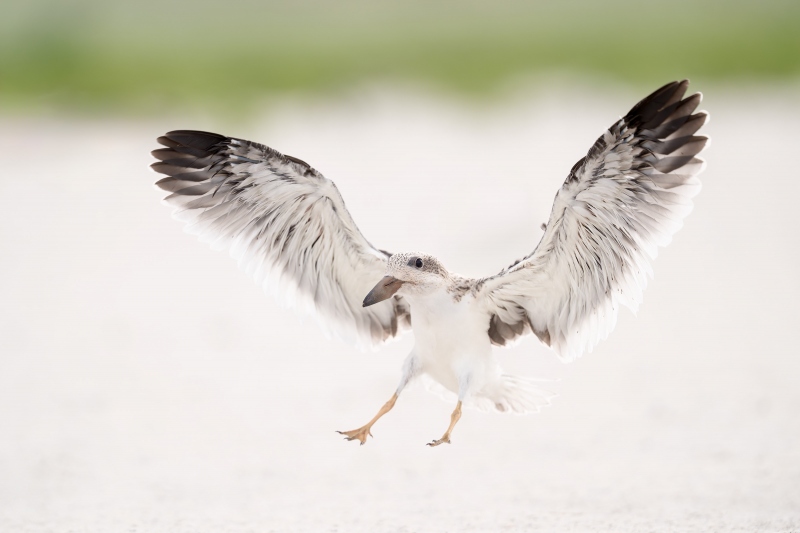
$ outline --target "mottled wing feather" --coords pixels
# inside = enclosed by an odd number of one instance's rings
[[[228,250],[233,258],[267,290],[300,312],[314,315],[327,332],[363,347],[376,346],[410,327],[409,305],[399,296],[366,308],[362,307],[363,298],[384,274],[388,254],[371,246],[355,225],[334,183],[302,161],[256,143],[205,132],[173,131],[157,140],[164,148],[151,152],[159,160],[151,167],[166,177],[157,182],[158,187],[171,193],[164,201],[177,208],[173,215],[187,224],[186,229],[218,250]]]
[[[701,100],[700,93],[684,98],[689,82],[685,81],[667,84],[637,104],[626,116],[615,123],[596,142],[585,157],[576,163],[556,197],[545,233],[533,253],[492,277],[479,280],[476,287],[490,314],[488,334],[495,345],[504,345],[532,331],[564,360],[571,360],[590,350],[614,328],[620,304],[636,311],[651,272],[650,262],[657,256],[658,247],[667,245],[692,207],[691,198],[699,192],[700,183],[696,176],[705,164],[697,156],[707,143],[708,138],[694,135],[708,118],[704,112],[694,113]]]

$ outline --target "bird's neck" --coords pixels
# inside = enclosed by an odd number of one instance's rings
[[[445,287],[441,287],[434,290],[434,291],[404,296],[408,301],[411,306],[412,320],[413,326],[415,317],[423,319],[427,321],[438,321],[444,316],[454,316],[453,309],[457,304],[452,295],[447,291]]]

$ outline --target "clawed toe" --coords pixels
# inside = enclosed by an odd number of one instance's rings
[[[361,445],[365,444],[368,436],[372,437],[369,427],[363,427],[358,429],[349,431],[337,431],[337,433],[345,436],[345,440],[351,441],[354,440],[359,440]]]
[[[371,420],[365,425],[355,430],[347,431],[337,431],[337,433],[345,436],[345,439],[349,441],[354,440],[359,440],[362,446],[366,441],[368,436],[373,437],[370,430],[373,424],[385,414],[392,409],[397,399],[397,392],[383,406],[373,419]]]
[[[457,404],[455,409],[451,415],[451,421],[449,426],[447,430],[441,438],[428,443],[428,446],[433,447],[437,446],[443,443],[450,444],[450,436],[453,429],[461,416],[461,410],[462,402],[460,399]]]

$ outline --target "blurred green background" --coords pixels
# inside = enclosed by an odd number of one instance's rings
[[[590,1],[539,2],[309,1],[286,2],[238,0],[192,2],[73,0],[40,0],[5,4],[0,25],[0,107],[7,110],[64,109],[88,112],[111,109],[126,112],[156,111],[178,105],[185,107],[215,105],[241,110],[274,95],[326,91],[376,79],[408,80],[480,97],[494,94],[519,78],[568,72],[650,87],[674,78],[689,77],[701,82],[791,78],[800,75],[800,2],[775,0],[757,2],[695,1],[648,2]]]

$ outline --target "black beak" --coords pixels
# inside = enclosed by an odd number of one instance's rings
[[[397,279],[391,276],[384,276],[378,283],[366,296],[363,302],[363,308],[385,300],[393,296],[403,284],[403,281]]]

